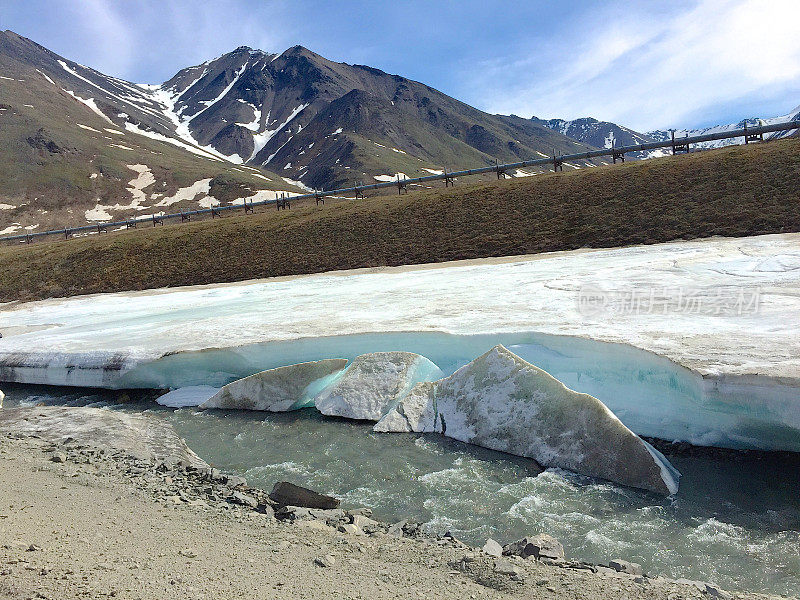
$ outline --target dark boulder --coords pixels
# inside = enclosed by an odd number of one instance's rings
[[[554,538],[546,534],[536,534],[538,535],[523,538],[517,541],[503,547],[503,555],[519,556],[523,558],[533,557],[537,559],[563,560],[565,557],[563,546]]]
[[[329,509],[334,509],[339,506],[340,500],[330,496],[324,495],[288,482],[277,482],[270,493],[269,498],[279,505],[288,506],[295,506],[308,508]]]

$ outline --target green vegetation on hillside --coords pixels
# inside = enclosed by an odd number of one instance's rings
[[[256,214],[96,236],[75,240],[0,248],[0,300],[24,300],[89,293],[244,280],[254,278],[383,265],[415,264],[469,258],[523,254],[588,247],[608,247],[719,235],[739,236],[800,230],[800,139],[732,147],[682,156],[510,180],[467,185],[464,179],[456,188],[427,190],[402,196],[384,196],[295,207],[289,211],[261,208]]]
[[[132,199],[129,183],[138,176],[128,165],[146,164],[157,181],[145,188],[147,214],[166,210],[157,205],[158,200],[202,179],[215,178],[213,194],[221,202],[250,195],[261,189],[301,191],[272,172],[241,166],[189,152],[183,148],[121,128],[102,118],[35,68],[0,53],[0,73],[7,79],[0,79],[0,203],[15,207],[0,211],[0,232],[15,223],[17,234],[24,233],[23,226],[31,226],[33,231],[87,224],[86,211],[98,204],[128,206]],[[138,216],[144,210],[116,208],[111,213],[114,220]],[[199,206],[192,198],[170,206],[167,210],[195,209]]]

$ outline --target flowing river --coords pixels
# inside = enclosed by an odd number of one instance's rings
[[[710,581],[727,588],[795,595],[800,588],[800,454],[727,455],[718,457],[669,456],[683,476],[678,496],[666,499],[558,470],[547,470],[539,475],[530,461],[452,441],[437,435],[373,433],[370,424],[323,417],[313,410],[276,414],[234,411],[168,410],[154,404],[155,392],[142,390],[126,392],[18,385],[7,385],[6,406],[46,404],[107,406],[113,410],[150,411],[168,420],[199,456],[221,469],[243,475],[252,486],[269,489],[276,480],[287,480],[342,497],[345,506],[370,506],[377,517],[390,522],[406,518],[423,522],[432,534],[450,532],[472,545],[482,545],[488,536],[505,543],[528,534],[546,531],[562,541],[569,557],[606,563],[615,557],[641,563],[647,573]]]

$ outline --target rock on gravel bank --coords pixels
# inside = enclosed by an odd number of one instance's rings
[[[570,560],[557,541],[543,534],[508,544],[487,543],[483,549],[469,547],[448,534],[430,538],[418,524],[402,521],[391,525],[373,519],[370,509],[310,508],[277,503],[265,491],[248,487],[244,478],[225,474],[192,456],[169,426],[158,427],[150,418],[130,421],[115,411],[71,408],[53,411],[34,408],[0,411],[0,598],[47,598],[62,600],[89,598],[188,600],[237,597],[281,599],[376,598],[496,599],[509,597],[585,599],[612,598],[675,600],[735,597],[750,600],[769,597],[752,594],[731,595],[706,582],[678,581],[642,574],[633,564],[617,559],[604,566]],[[70,436],[64,429],[75,426]]]

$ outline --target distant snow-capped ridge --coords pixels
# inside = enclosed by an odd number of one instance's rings
[[[631,129],[611,122],[601,121],[590,117],[586,117],[572,120],[556,119],[542,120],[533,116],[532,120],[575,140],[600,148],[610,149],[614,147],[618,147],[642,144],[660,140],[650,135],[637,132]],[[629,156],[640,159],[653,158],[667,154],[662,148],[653,150],[633,152]]]
[[[759,118],[748,118],[735,123],[720,125],[699,129],[675,130],[675,138],[690,137],[714,133],[719,133],[731,131],[748,127],[753,127],[795,121],[800,121],[800,105],[787,114],[776,117],[763,119]],[[697,146],[703,148],[717,148],[742,143],[739,137],[698,143]],[[646,135],[660,141],[671,140],[671,130],[656,130],[647,133]],[[786,130],[772,133],[765,135],[765,139],[778,139],[792,135],[796,130]]]
[[[607,148],[627,146],[651,142],[671,140],[672,130],[657,130],[641,133],[617,124],[588,117],[571,120],[557,119],[544,120],[533,117],[532,121],[545,126],[575,140],[598,147]],[[800,121],[800,105],[787,114],[767,119],[750,118],[734,123],[699,129],[689,129],[675,130],[675,138],[699,136],[705,134],[726,132],[744,128],[745,124],[749,127],[795,121]],[[695,144],[700,148],[717,148],[742,143],[742,138],[721,139]],[[650,151],[630,153],[633,157],[642,159],[658,157],[669,153],[669,149],[656,149]],[[793,135],[795,130],[768,133],[764,139],[779,139]]]

